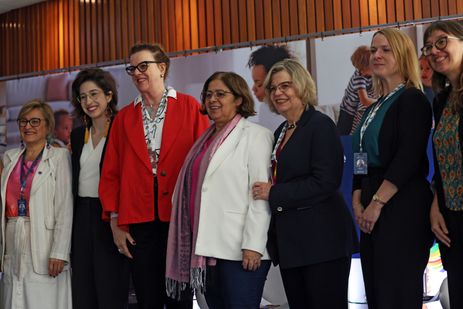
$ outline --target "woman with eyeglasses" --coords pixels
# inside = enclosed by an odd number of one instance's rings
[[[456,21],[439,21],[431,24],[424,33],[424,46],[422,50],[434,71],[433,80],[433,87],[437,92],[433,104],[435,120],[435,128],[433,136],[434,164],[435,173],[433,179],[434,197],[430,213],[432,230],[438,241],[444,267],[447,271],[450,308],[463,308],[463,296],[461,292],[463,288],[463,174],[463,126],[462,122],[463,108],[463,25]]]
[[[252,193],[255,200],[268,200],[272,218],[269,231],[269,239],[267,247],[274,264],[279,264],[284,287],[290,308],[334,308],[347,308],[347,288],[352,253],[356,244],[355,231],[352,218],[342,195],[338,189],[341,183],[343,170],[343,150],[336,126],[330,118],[314,109],[317,99],[315,85],[308,71],[295,60],[288,59],[277,63],[271,68],[264,83],[267,103],[272,111],[287,118],[274,133],[275,141],[271,155],[273,176],[273,182],[259,181],[253,185]]]
[[[49,145],[54,129],[54,115],[49,105],[36,99],[23,105],[18,116],[18,122],[21,139],[21,147],[9,150],[4,155],[4,167],[1,178],[1,235],[0,244],[2,277],[0,283],[0,308],[57,309],[72,309],[71,284],[71,276],[69,267],[73,210],[71,168],[69,150],[62,148],[56,148]]]
[[[192,297],[190,293],[186,293],[184,301],[177,302],[167,297],[165,286],[165,263],[167,240],[172,202],[172,195],[177,177],[186,155],[195,141],[209,125],[209,119],[200,113],[200,105],[193,97],[178,92],[165,84],[169,70],[170,60],[160,45],[138,44],[130,49],[130,63],[126,70],[140,94],[134,101],[119,112],[113,122],[101,174],[99,193],[103,208],[103,215],[110,220],[114,241],[120,253],[128,257],[139,308],[178,308],[192,308]]]
[[[73,179],[74,213],[71,256],[72,266],[72,292],[74,308],[85,308],[102,309],[107,308],[126,309],[128,300],[129,271],[127,258],[119,253],[113,241],[112,231],[109,222],[102,220],[102,208],[98,192],[100,173],[112,121],[117,112],[118,95],[115,81],[109,72],[98,69],[86,69],[78,73],[72,85],[72,103],[74,107],[74,115],[82,120],[83,125],[73,130],[71,136]]]
[[[210,309],[252,309],[259,308],[265,281],[271,263],[266,248],[270,214],[267,203],[263,201],[253,201],[251,188],[254,181],[267,181],[269,177],[270,156],[273,139],[270,131],[245,119],[255,115],[254,104],[248,85],[242,77],[232,72],[216,72],[208,78],[203,87],[201,112],[208,115],[214,123],[195,143],[186,158],[178,178],[173,199],[172,217],[169,235],[166,272],[168,292],[172,297],[178,297],[181,291],[192,288],[201,291],[205,290],[206,301]]]
[[[430,230],[429,217],[432,195],[427,177],[429,165],[426,150],[432,122],[431,108],[423,92],[415,47],[410,38],[403,32],[397,29],[388,28],[376,32],[372,37],[370,61],[373,72],[373,85],[380,98],[367,109],[352,139],[354,162],[353,194],[352,203],[356,220],[361,230],[360,251],[368,308],[400,308],[415,309],[422,308],[423,286],[423,273],[427,264],[432,240]],[[362,159],[365,164],[358,164]]]

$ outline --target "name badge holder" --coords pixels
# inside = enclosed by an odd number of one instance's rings
[[[364,122],[361,127],[360,131],[359,152],[355,152],[353,155],[354,164],[353,165],[353,171],[354,175],[364,175],[368,174],[368,155],[365,151],[364,153],[362,144],[364,135],[366,130],[376,115],[379,109],[383,104],[385,102],[391,98],[395,93],[404,87],[404,84],[400,84],[382,100],[378,100],[376,106],[370,110]]]
[[[26,151],[25,150],[22,156],[20,170],[20,197],[17,201],[17,209],[18,215],[19,217],[23,217],[27,216],[27,201],[24,195],[24,191],[26,187],[27,183],[27,179],[29,175],[30,175],[41,158],[43,153],[43,148],[42,150],[39,154],[35,159],[24,175],[24,169],[26,168],[25,163],[25,155]]]

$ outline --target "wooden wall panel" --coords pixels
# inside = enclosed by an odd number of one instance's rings
[[[31,6],[11,11],[0,16],[0,76],[5,76],[38,71],[44,71],[102,62],[121,60],[126,58],[131,45],[137,42],[159,42],[170,52],[217,46],[311,33],[322,33],[326,31],[364,27],[450,15],[463,15],[463,1],[459,0],[49,0]]]

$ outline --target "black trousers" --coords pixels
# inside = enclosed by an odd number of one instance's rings
[[[98,198],[83,198],[79,197],[76,201],[73,224],[71,260],[72,272],[72,296],[74,309],[126,309],[128,300],[129,271],[127,259],[118,252],[113,240],[110,224],[101,220],[101,205]]]
[[[451,211],[447,209],[443,209],[442,212],[449,232],[449,236],[451,240],[451,247],[449,248],[443,244],[439,243],[440,250],[444,267],[447,271],[450,306],[452,308],[463,308],[463,228],[463,211]]]
[[[328,308],[333,309],[348,309],[348,282],[351,260],[351,256],[330,261],[299,267],[284,269],[280,269],[282,279],[288,302],[291,309],[324,309]]]
[[[360,251],[363,275],[368,305],[368,309],[421,309],[423,294],[423,274],[429,258],[429,251],[433,240],[430,227],[429,211],[433,196],[429,188],[429,184],[423,177],[410,180],[407,184],[403,185],[399,190],[382,209],[380,216],[371,234],[361,233]],[[362,205],[368,205],[384,178],[382,171],[369,168],[369,174],[362,179]]]
[[[166,293],[165,276],[165,271],[167,242],[169,226],[169,222],[161,222],[157,213],[157,182],[155,178],[155,203],[154,207],[155,215],[155,221],[129,225],[130,233],[137,245],[128,245],[133,258],[130,262],[130,266],[139,309],[164,309],[164,305],[169,309],[192,309],[192,294],[185,295],[185,301],[176,301],[168,297]]]

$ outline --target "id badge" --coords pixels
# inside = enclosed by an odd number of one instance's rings
[[[353,156],[354,162],[353,166],[354,172],[353,170],[354,175],[366,175],[368,172],[368,164],[367,153],[362,152],[360,153],[354,153]]]
[[[18,216],[27,216],[27,203],[25,199],[23,198],[19,198],[17,202],[18,212]]]

